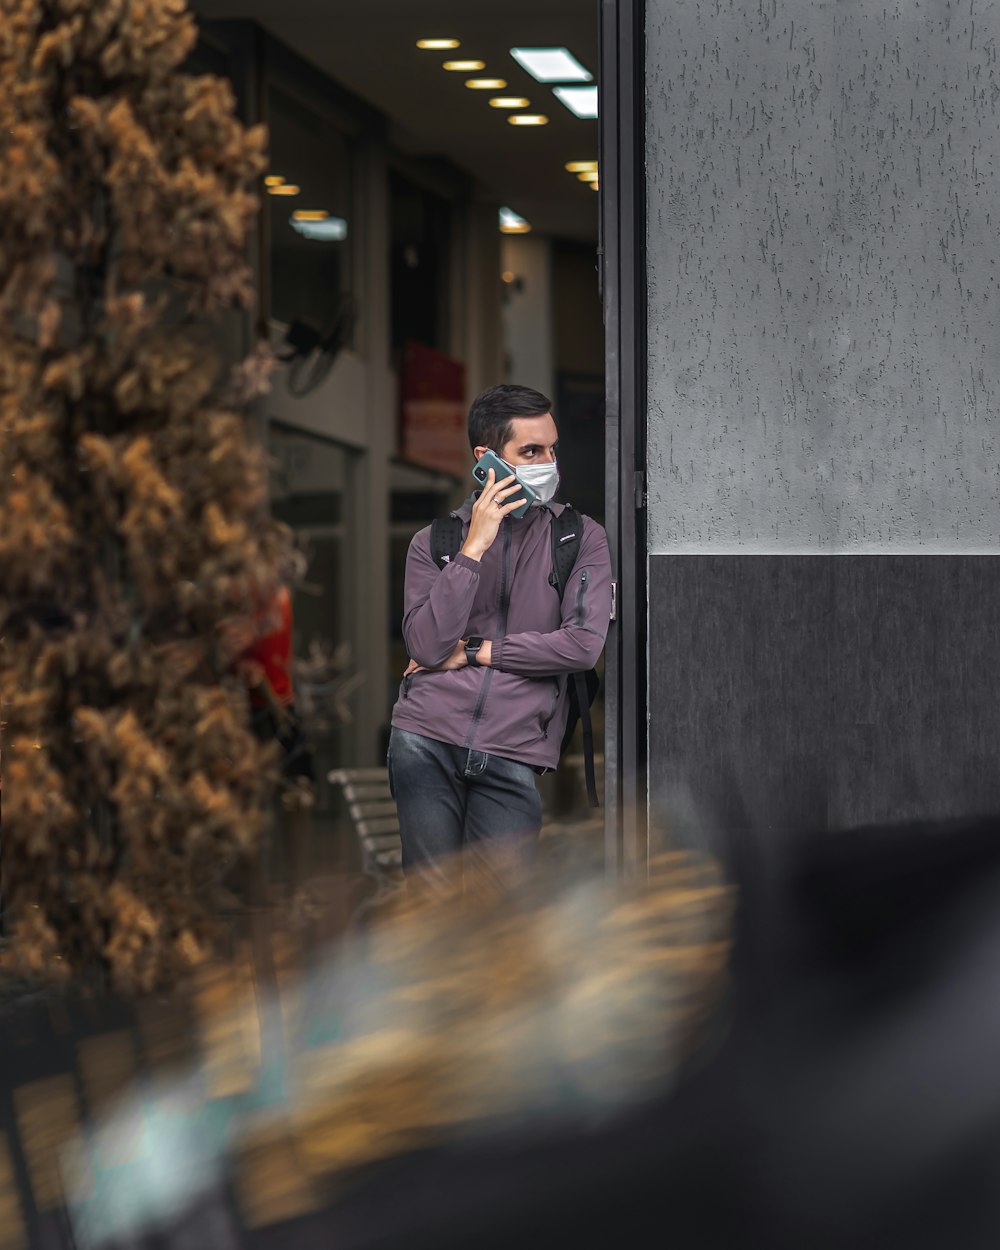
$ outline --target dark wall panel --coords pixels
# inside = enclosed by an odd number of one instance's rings
[[[708,828],[767,830],[769,835],[910,818],[943,818],[977,812],[1000,812],[1000,561],[994,556],[653,556],[650,561],[650,788],[653,816],[678,840],[700,839]]]

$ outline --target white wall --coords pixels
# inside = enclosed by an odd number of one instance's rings
[[[553,330],[551,252],[548,240],[530,235],[502,236],[501,255],[502,272],[514,274],[515,282],[509,283],[502,318],[508,381],[537,389],[550,397],[554,395],[555,380]]]

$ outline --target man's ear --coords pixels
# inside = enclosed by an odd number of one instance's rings
[[[475,457],[477,462],[488,449],[486,446],[478,446],[473,449]]]

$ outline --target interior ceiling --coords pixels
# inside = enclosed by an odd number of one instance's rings
[[[527,219],[537,234],[596,242],[598,194],[564,169],[567,161],[597,159],[598,123],[574,117],[552,94],[550,87],[537,82],[510,57],[511,46],[565,46],[596,78],[598,66],[598,10],[596,0],[204,0],[195,0],[194,9],[207,18],[250,18],[388,117],[411,153],[446,157],[472,174],[486,190]],[[469,90],[464,84],[467,74],[443,71],[440,64],[451,56],[486,61],[482,76],[505,78],[508,85],[503,93],[529,97],[532,111],[544,112],[551,121],[543,127],[511,127],[504,112],[487,104],[494,92]],[[456,53],[418,51],[418,38],[453,37],[462,41]]]

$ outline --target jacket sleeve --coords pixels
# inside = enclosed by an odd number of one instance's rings
[[[586,517],[579,555],[563,595],[560,629],[549,633],[529,632],[511,634],[492,642],[492,667],[522,676],[541,677],[591,669],[603,650],[609,626],[611,603],[611,562],[605,529]]]
[[[430,527],[415,534],[408,551],[405,573],[403,635],[409,656],[425,668],[437,668],[449,658],[459,640],[467,636],[467,626],[479,581],[479,564],[460,553],[442,569],[433,560],[430,548]]]

